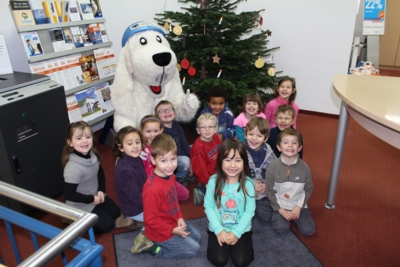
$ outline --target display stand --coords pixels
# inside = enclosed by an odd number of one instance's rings
[[[45,54],[27,58],[27,63],[34,63],[70,55],[80,53],[84,56],[91,54],[93,54],[93,50],[100,48],[108,47],[112,47],[112,42],[105,42],[88,46],[56,52],[54,50],[51,38],[50,39],[49,29],[58,28],[86,25],[106,22],[105,18],[99,18],[95,19],[65,22],[57,23],[41,24],[37,25],[16,27],[18,33],[37,31],[38,33],[42,47],[45,52]],[[67,96],[102,83],[107,82],[113,83],[114,75],[112,75],[101,79],[72,88],[66,89],[64,94]],[[105,126],[108,127],[103,129],[107,134],[112,127],[107,119],[114,114],[114,110],[110,110],[105,113],[89,121],[88,124],[92,126],[106,120]],[[105,141],[106,137],[100,141]]]

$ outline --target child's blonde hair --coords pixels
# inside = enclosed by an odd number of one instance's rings
[[[295,112],[292,106],[285,104],[278,106],[278,108],[276,110],[275,114],[275,118],[277,118],[278,114],[281,113],[286,114],[284,113],[289,112],[292,117],[293,121],[295,118]]]
[[[245,133],[245,137],[247,134],[247,132],[252,130],[255,128],[257,128],[261,134],[265,136],[265,140],[266,139],[270,136],[270,127],[268,121],[260,117],[255,117],[251,119],[250,119],[248,123],[246,124]]]
[[[248,95],[247,93],[243,99],[243,103],[241,109],[242,112],[245,112],[245,107],[247,102],[249,101],[256,102],[258,105],[258,109],[257,113],[260,113],[264,111],[264,105],[259,94],[257,93],[249,93]]]
[[[87,128],[90,132],[92,137],[93,143],[91,150],[92,150],[98,159],[99,163],[101,162],[100,154],[97,150],[97,141],[90,126],[90,125],[83,121],[79,121],[70,124],[67,131],[66,143],[63,150],[62,155],[62,157],[61,162],[64,167],[67,163],[69,159],[69,154],[71,154],[74,150],[75,149],[68,144],[72,141],[73,135],[77,129],[83,132]]]
[[[144,145],[142,136],[140,131],[135,128],[131,126],[128,126],[124,127],[117,132],[114,138],[114,143],[112,147],[113,153],[115,157],[121,157],[121,159],[124,155],[124,153],[120,150],[123,146],[123,142],[125,137],[129,134],[131,133],[135,133],[138,134],[139,138],[140,138],[141,144],[142,149],[144,149]]]
[[[155,160],[157,156],[163,156],[169,153],[170,151],[174,155],[178,155],[177,146],[175,141],[171,136],[167,134],[161,133],[154,138],[151,144],[151,155]]]
[[[216,124],[217,126],[217,120],[216,116],[210,113],[203,113],[202,116],[201,114],[197,120],[197,127],[198,127],[201,121],[205,120],[209,120],[213,122],[215,126]]]

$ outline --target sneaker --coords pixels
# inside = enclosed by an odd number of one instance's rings
[[[126,228],[132,231],[134,231],[142,229],[144,224],[142,223],[144,222],[141,222],[133,220],[133,224],[127,227]]]
[[[190,184],[191,184],[195,182],[196,182],[196,178],[193,174],[193,176],[188,176],[184,179]]]
[[[153,242],[146,237],[143,232],[140,232],[135,238],[133,247],[131,248],[131,252],[132,254],[136,254],[140,253],[145,250],[152,247],[153,246]]]
[[[125,227],[127,228],[133,225],[134,223],[134,221],[130,218],[128,218],[123,215],[122,215],[116,219],[115,223],[115,227],[117,228],[121,228]]]
[[[204,200],[204,192],[202,190],[195,188],[193,190],[194,202],[195,206],[200,207],[198,206],[202,206],[201,205]]]
[[[176,181],[182,185],[186,188],[188,187],[188,183],[187,183],[185,178],[176,178]]]

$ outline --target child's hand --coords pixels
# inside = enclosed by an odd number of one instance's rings
[[[234,234],[231,232],[227,234],[227,244],[230,245],[235,245],[237,243],[238,239],[235,234]]]
[[[99,197],[98,196],[94,196],[94,201],[90,204],[97,205],[101,203]]]
[[[178,226],[174,228],[172,232],[174,235],[178,235],[183,237],[185,238],[191,233],[189,232],[184,231],[186,230],[186,225],[184,226]]]
[[[218,134],[219,139],[222,141],[223,141],[224,136],[222,134]]]
[[[282,208],[281,208],[278,210],[281,215],[287,220],[290,221],[294,219],[294,214],[290,211],[288,211]]]
[[[218,234],[217,235],[217,239],[220,246],[222,246],[222,243],[228,243],[226,239],[227,239],[227,237],[228,233],[224,230],[223,230]]]
[[[100,191],[99,190],[97,195],[99,198],[100,203],[103,203],[105,198],[105,196],[104,192]]]
[[[292,210],[292,212],[294,216],[294,217],[293,219],[297,220],[297,218],[298,220],[301,212],[301,207],[300,207],[296,205],[295,206]]]
[[[255,188],[256,192],[261,194],[265,193],[266,189],[265,185],[261,180],[257,180],[256,183]]]
[[[186,227],[187,225],[183,218],[179,218],[181,219],[178,219],[177,224],[178,222],[178,226],[184,226],[186,230]]]
[[[174,228],[172,233],[176,235],[179,235],[183,237],[187,237],[190,233],[191,232],[186,232],[187,225],[183,218],[179,218],[177,222],[178,226]]]
[[[147,160],[147,157],[149,154],[150,153],[147,147],[146,147],[141,151],[140,155],[139,155],[142,160]]]

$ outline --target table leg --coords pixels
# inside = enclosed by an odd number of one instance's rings
[[[334,202],[336,194],[342,158],[346,136],[348,123],[348,113],[345,107],[345,104],[342,100],[338,127],[336,141],[333,161],[332,166],[329,186],[328,191],[327,199],[327,203],[324,204],[327,209],[334,209],[335,207]]]

